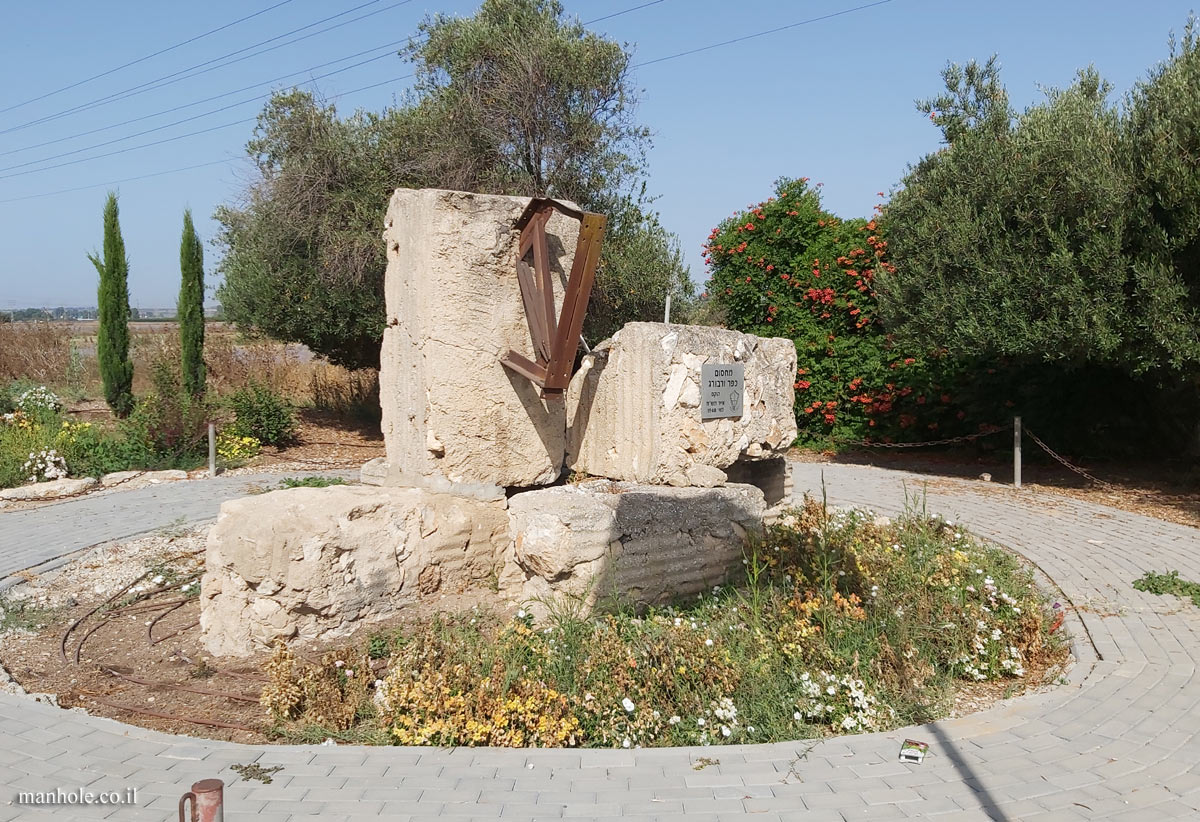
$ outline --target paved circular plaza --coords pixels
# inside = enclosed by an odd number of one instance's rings
[[[869,467],[795,464],[796,495],[826,489],[830,503],[860,505],[894,515],[908,496],[923,494],[926,507],[1020,553],[1038,566],[1068,605],[1077,661],[1063,686],[1001,703],[987,712],[917,727],[819,742],[640,750],[541,750],[253,746],[174,737],[0,694],[0,819],[175,820],[178,798],[195,781],[216,776],[226,782],[226,820],[398,820],[448,817],[522,820],[567,818],[833,820],[922,818],[1028,820],[1200,818],[1200,683],[1196,683],[1196,658],[1200,650],[1200,610],[1187,601],[1137,592],[1129,584],[1146,570],[1178,570],[1186,578],[1200,580],[1200,531],[1051,494],[939,478],[927,486],[918,475]],[[98,542],[160,527],[182,518],[213,518],[221,500],[244,493],[249,477],[188,483],[76,500],[29,511],[0,513],[0,577]],[[41,807],[17,804],[18,793],[59,790],[136,791],[136,804]],[[241,780],[230,765],[283,766],[270,784]],[[908,736],[931,744],[922,764],[898,763],[899,744]]]

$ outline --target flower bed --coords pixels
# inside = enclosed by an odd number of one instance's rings
[[[946,716],[956,692],[973,683],[1006,680],[1015,686],[1042,683],[1048,670],[1066,658],[1065,643],[1053,631],[1050,605],[1014,555],[976,539],[955,524],[911,512],[893,522],[860,510],[830,510],[808,499],[747,550],[745,580],[672,607],[584,618],[574,602],[549,603],[549,616],[539,621],[523,610],[507,618],[481,611],[442,616],[371,637],[364,646],[334,651],[306,662],[281,643],[266,670],[271,680],[262,697],[278,735],[291,739],[337,738],[351,741],[424,745],[562,746],[623,747],[763,742],[886,729]]]

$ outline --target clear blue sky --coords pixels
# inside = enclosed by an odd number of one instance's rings
[[[0,166],[0,308],[94,304],[96,275],[85,255],[101,243],[101,214],[106,188],[117,188],[129,258],[131,303],[144,308],[173,306],[178,288],[178,242],[183,208],[191,207],[206,241],[214,235],[213,208],[236,197],[250,175],[242,148],[250,133],[252,120],[268,92],[380,55],[377,60],[316,81],[313,86],[347,113],[358,107],[380,109],[405,91],[409,69],[386,44],[407,38],[427,12],[473,13],[475,0],[374,0],[296,0],[181,47],[25,106],[19,104],[267,8],[281,0],[74,3],[6,3],[0,44]],[[1093,63],[1121,94],[1167,54],[1167,35],[1184,27],[1191,5],[1167,0],[892,0],[883,4],[636,69],[636,84],[644,91],[639,118],[655,132],[648,184],[667,227],[679,235],[695,280],[705,279],[698,248],[712,226],[733,210],[765,198],[779,175],[806,176],[824,183],[825,205],[843,216],[866,215],[914,161],[937,146],[939,133],[914,110],[913,100],[937,93],[944,63],[999,55],[1010,97],[1019,108],[1041,99],[1040,87],[1068,84],[1077,69]],[[632,45],[637,63],[864,5],[871,0],[667,0],[597,23],[593,28]],[[365,4],[363,8],[259,47],[268,48],[346,21],[339,28],[173,83],[94,107],[89,104]],[[586,21],[641,5],[645,0],[563,0],[567,10]],[[105,127],[292,74],[288,79],[114,128]],[[223,111],[97,148],[90,147],[230,105]],[[203,129],[209,132],[104,157],[97,156]],[[211,269],[218,251],[207,245],[207,268]],[[199,164],[204,167],[168,174],[158,172]],[[365,55],[312,69],[370,49]]]

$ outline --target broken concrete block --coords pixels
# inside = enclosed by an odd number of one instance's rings
[[[504,500],[489,502],[416,489],[333,486],[322,488],[293,488],[224,502],[206,543],[205,572],[201,582],[201,642],[215,655],[245,655],[268,648],[276,637],[314,641],[346,636],[362,625],[392,617],[426,597],[491,589],[497,568],[510,542]]]
[[[388,262],[385,280],[387,323],[383,341],[380,374],[382,421],[389,471],[404,477],[439,475],[450,481],[524,487],[548,484],[557,478],[563,462],[565,418],[562,400],[542,400],[538,386],[502,367],[499,357],[510,350],[534,360],[535,356],[515,269],[519,235],[514,226],[530,199],[429,189],[397,189],[390,200],[384,233]],[[551,269],[557,278],[556,307],[560,306],[578,237],[579,222],[556,212],[547,226]]]
[[[575,597],[587,610],[619,600],[635,606],[666,603],[680,597],[692,596],[742,575],[746,536],[761,529],[764,506],[762,492],[750,485],[732,484],[719,488],[678,488],[599,480],[585,482],[518,493],[509,498],[510,543],[500,575],[500,595],[539,611],[556,597]]]
[[[680,486],[709,486],[723,482],[712,469],[722,471],[741,459],[767,459],[781,455],[795,439],[796,427],[793,408],[796,353],[793,341],[779,338],[762,338],[720,328],[631,322],[587,356],[572,381],[567,398],[567,464],[573,471],[620,480]],[[744,389],[740,416],[701,420],[702,365],[742,363]]]

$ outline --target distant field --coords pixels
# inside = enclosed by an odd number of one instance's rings
[[[173,320],[140,320],[130,322],[131,331],[135,334],[140,333],[161,333],[177,329],[178,323]],[[92,336],[96,333],[98,326],[98,320],[80,320],[62,323],[72,335],[87,336]],[[211,321],[206,324],[206,330],[215,333],[220,333],[233,330],[229,323]]]
[[[228,322],[209,322],[206,326],[205,354],[210,389],[223,394],[254,382],[263,383],[297,403],[310,404],[352,394],[371,382],[369,377],[356,376],[315,356],[305,345],[247,338]],[[98,322],[94,320],[0,323],[0,381],[22,378],[37,381],[76,397],[100,397],[102,393],[95,351]],[[134,394],[143,394],[150,389],[156,363],[179,363],[178,324],[172,320],[152,320],[130,323],[130,354],[134,364]]]

